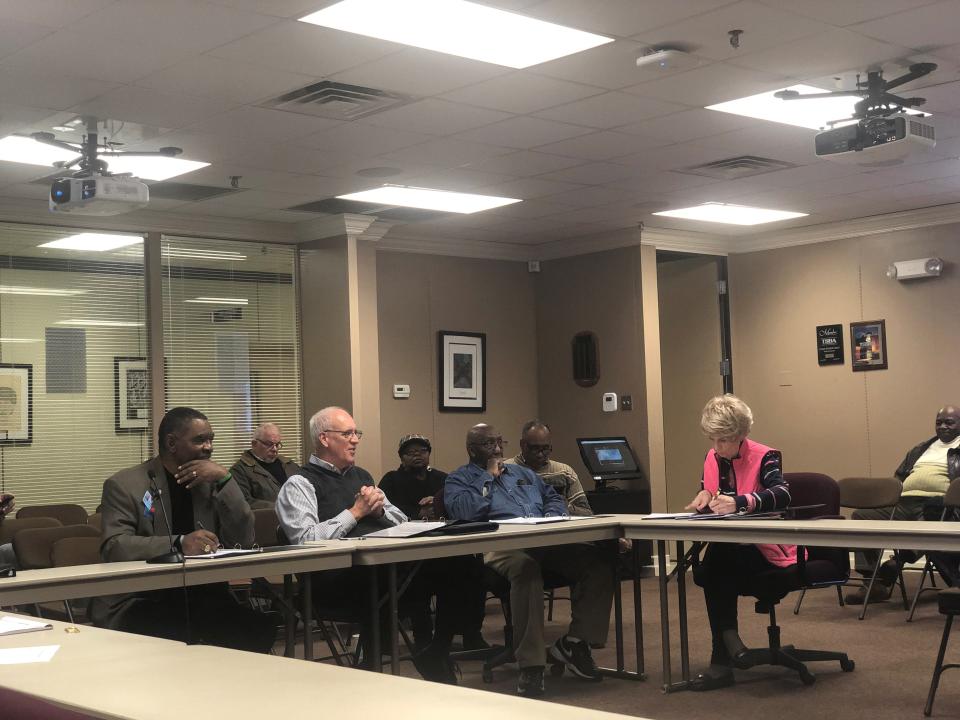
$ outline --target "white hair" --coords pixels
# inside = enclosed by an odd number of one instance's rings
[[[338,406],[328,406],[316,412],[309,420],[309,430],[314,443],[317,444],[319,434],[330,429],[333,423],[333,417],[337,412],[341,412],[349,414],[347,410]]]
[[[274,430],[280,435],[280,428],[274,423],[270,422],[266,422],[259,425],[256,429],[254,433],[254,438],[258,439],[262,439],[265,433],[270,430]]]

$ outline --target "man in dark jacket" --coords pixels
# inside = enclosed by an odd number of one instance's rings
[[[942,514],[943,496],[952,481],[960,476],[960,411],[955,406],[947,405],[939,410],[935,423],[936,435],[912,448],[894,474],[904,484],[900,500],[896,507],[855,510],[852,519],[886,520],[891,518],[891,511],[895,520],[939,520]],[[868,601],[875,602],[889,598],[899,568],[895,559],[890,559],[881,565]],[[857,552],[856,570],[867,579],[871,576],[880,552],[872,549]],[[845,596],[847,603],[860,604],[867,600],[865,586]],[[902,549],[898,554],[901,562],[913,562],[922,557],[922,553]]]
[[[550,647],[551,657],[565,665],[580,678],[600,681],[601,676],[590,651],[590,644],[603,642],[606,636],[613,593],[612,554],[609,562],[598,562],[595,545],[582,544],[487,553],[484,559],[487,565],[511,582],[510,600],[514,634],[514,651],[521,671],[516,692],[527,697],[542,695],[544,691],[543,672],[545,661],[542,572],[546,570],[574,583],[571,592],[572,620],[569,632]],[[567,514],[567,503],[531,469],[515,464],[506,464],[503,459],[504,438],[491,426],[480,423],[467,433],[466,446],[470,462],[449,474],[444,489],[444,502],[450,518],[472,521],[528,517],[562,516]]]
[[[404,513],[410,519],[432,519],[434,497],[442,488],[447,474],[430,466],[430,456],[432,449],[429,439],[420,434],[409,434],[401,438],[398,450],[400,465],[397,469],[387,472],[380,481],[379,487]]]
[[[283,444],[279,427],[273,423],[265,423],[257,428],[251,441],[251,448],[244,451],[231,468],[231,472],[242,492],[245,499],[252,509],[272,508],[280,488],[289,477],[299,473],[300,468],[295,461],[280,454]]]

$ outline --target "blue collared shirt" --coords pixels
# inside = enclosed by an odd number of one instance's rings
[[[540,476],[528,468],[506,463],[500,476],[495,478],[481,466],[471,463],[454,470],[447,478],[444,487],[444,505],[450,519],[471,521],[504,519],[518,517],[567,516],[566,504],[553,487],[545,484]]]

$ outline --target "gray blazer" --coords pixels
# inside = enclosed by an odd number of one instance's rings
[[[111,477],[104,484],[102,496],[102,528],[100,552],[102,560],[106,562],[145,560],[169,551],[172,537],[160,508],[150,514],[145,514],[144,497],[153,485],[161,490],[163,506],[168,520],[172,513],[166,474],[158,456],[139,465],[122,470]],[[207,482],[193,489],[194,518],[217,535],[224,546],[239,544],[249,547],[254,541],[254,525],[253,514],[237,484],[231,479],[219,490]],[[137,596],[124,595],[99,598],[94,602],[91,613],[96,624],[111,627]],[[154,476],[152,481],[149,475],[151,470]],[[154,504],[161,501],[154,497]]]

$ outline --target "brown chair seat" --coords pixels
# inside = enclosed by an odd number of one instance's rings
[[[52,554],[52,547],[57,541],[67,538],[94,538],[99,542],[100,532],[86,524],[57,527],[25,529],[17,533],[13,539],[14,551],[21,569],[36,569],[53,567]]]
[[[100,563],[100,535],[94,536],[64,537],[52,543],[50,553],[52,567],[62,567],[93,564]]]
[[[63,524],[54,518],[46,517],[20,518],[12,518],[8,517],[0,521],[0,545],[12,543],[15,535],[22,530],[36,528],[46,528],[59,527]]]
[[[26,518],[45,517],[55,518],[63,525],[82,525],[87,524],[88,513],[82,506],[75,504],[52,504],[22,507],[17,511],[16,519]]]

